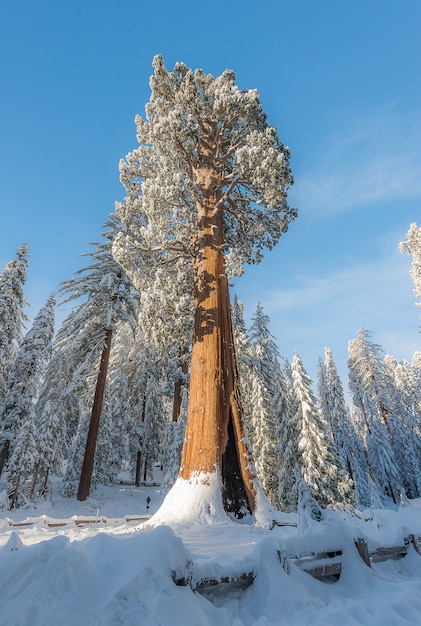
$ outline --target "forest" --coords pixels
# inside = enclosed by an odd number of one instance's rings
[[[135,486],[153,481],[154,466],[163,470],[165,494],[180,480],[193,481],[199,476],[217,474],[224,508],[235,519],[253,513],[261,490],[273,509],[287,512],[296,511],[301,497],[311,498],[318,507],[349,510],[421,497],[421,353],[415,353],[412,362],[398,362],[373,341],[370,331],[362,328],[349,343],[348,397],[329,348],[319,360],[316,382],[310,378],[298,353],[290,361],[282,355],[270,329],[270,319],[259,302],[247,329],[241,301],[229,295],[229,278],[242,273],[244,264],[260,262],[264,249],[272,249],[298,214],[287,205],[287,189],[292,183],[288,150],[267,123],[256,91],[240,91],[230,70],[216,78],[178,63],[171,73],[156,56],[145,120],[137,117],[139,147],[120,162],[120,177],[127,194],[104,223],[101,238],[86,255],[87,265],[58,286],[27,330],[25,284],[29,261],[29,247],[23,243],[0,274],[0,506],[4,511],[52,496],[52,476],[60,476],[61,495],[86,500],[97,485],[119,484],[120,474],[128,471]],[[421,296],[421,228],[413,223],[399,248],[413,258],[411,273],[417,298]],[[56,304],[72,303],[71,312],[55,331]]]

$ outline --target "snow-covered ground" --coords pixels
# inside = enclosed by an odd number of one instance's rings
[[[0,626],[98,626],[141,625],[188,626],[351,625],[355,624],[390,626],[421,623],[421,558],[411,544],[404,558],[365,565],[353,544],[356,537],[365,537],[371,552],[381,546],[401,545],[408,534],[421,535],[421,499],[397,510],[364,510],[361,519],[330,512],[322,523],[315,522],[302,534],[298,535],[296,515],[282,515],[283,521],[292,525],[278,526],[271,530],[228,521],[207,525],[189,524],[149,528],[139,519],[147,514],[147,496],[151,498],[149,514],[157,511],[162,499],[159,487],[134,487],[118,485],[108,488],[100,487],[86,503],[54,496],[52,501],[36,507],[0,513]],[[342,551],[342,571],[338,582],[322,582],[305,573],[289,557],[281,563],[280,557],[298,556],[322,549]],[[252,573],[255,579],[199,590],[195,587],[203,579]],[[184,579],[192,581],[190,585],[174,584]]]

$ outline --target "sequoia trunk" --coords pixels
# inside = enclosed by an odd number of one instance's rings
[[[197,173],[197,179],[203,191],[204,200],[198,207],[198,226],[197,251],[194,262],[195,297],[195,319],[191,367],[188,418],[180,472],[180,477],[187,480],[195,475],[219,472],[222,479],[222,496],[225,509],[240,516],[245,512],[254,510],[256,496],[250,464],[251,456],[245,442],[243,417],[237,384],[237,372],[234,349],[226,268],[222,246],[224,242],[222,210],[217,208],[218,191],[221,187],[217,171],[204,168]]]

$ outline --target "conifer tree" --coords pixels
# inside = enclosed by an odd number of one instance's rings
[[[349,374],[349,384],[354,403],[363,418],[365,427],[364,433],[370,469],[374,483],[379,491],[380,497],[391,497],[396,503],[399,494],[403,487],[401,472],[392,449],[391,442],[393,438],[394,424],[394,418],[390,396],[390,388],[391,382],[384,367],[383,358],[383,352],[380,346],[370,341],[370,333],[365,330],[360,330],[355,339],[349,342],[349,356],[348,360]]]
[[[404,253],[407,252],[412,258],[412,266],[410,271],[410,275],[414,283],[415,288],[414,293],[417,298],[421,298],[421,228],[416,223],[412,223],[407,233],[407,241],[399,243],[399,250]],[[421,307],[421,302],[418,302],[416,306]]]
[[[71,345],[75,353],[71,356],[80,363],[87,359],[95,364],[97,376],[90,420],[87,436],[77,496],[79,500],[84,500],[89,496],[101,413],[104,395],[113,332],[118,320],[125,321],[134,325],[137,311],[135,296],[132,285],[122,268],[116,262],[111,253],[112,242],[120,227],[118,216],[111,216],[105,224],[108,230],[103,233],[106,242],[97,243],[94,251],[88,254],[94,262],[89,266],[77,271],[75,277],[62,283],[60,290],[62,294],[69,294],[63,302],[85,298],[79,306],[72,312],[59,331],[58,340],[65,346]]]
[[[398,397],[402,403],[401,415],[404,427],[411,439],[414,452],[417,459],[418,468],[421,468],[421,369],[417,364],[416,354],[412,363],[404,361],[395,364],[393,368],[393,375]]]
[[[278,404],[281,373],[278,359],[279,353],[274,337],[270,334],[269,325],[270,321],[259,302],[253,317],[249,335],[252,347],[250,401],[252,405],[251,424],[251,440],[257,475],[263,489],[273,506],[278,506],[278,487],[279,459],[277,444],[279,437],[279,423]]]
[[[421,478],[420,465],[418,459],[417,441],[411,409],[408,404],[408,396],[410,392],[410,383],[403,385],[400,376],[403,372],[403,364],[399,364],[394,357],[386,355],[383,360],[385,371],[389,381],[388,387],[389,393],[389,412],[391,416],[389,420],[390,430],[390,439],[396,462],[401,471],[402,481],[408,498],[417,498],[421,493]]]
[[[330,435],[336,447],[336,452],[345,464],[348,473],[351,480],[355,483],[355,478],[353,468],[354,464],[353,459],[355,444],[353,440],[349,409],[346,403],[342,384],[336,368],[331,350],[327,347],[325,350],[325,359],[324,364],[320,359],[318,371],[318,391],[321,411],[325,422],[330,425]]]
[[[227,263],[231,272],[241,272],[244,262],[259,262],[263,248],[272,248],[296,214],[286,203],[286,190],[292,182],[288,149],[281,144],[274,128],[268,126],[256,91],[238,90],[233,72],[228,70],[216,78],[199,70],[191,71],[182,62],[176,65],[173,72],[168,72],[160,55],[153,60],[154,74],[151,79],[151,98],[146,107],[146,119],[137,118],[139,148],[132,152],[121,165],[121,179],[127,192],[125,201],[115,207],[132,235],[120,235],[116,247],[123,249],[137,241],[140,256],[147,250],[161,266],[181,256],[192,259],[195,311],[187,429],[179,480],[189,484],[193,505],[199,493],[202,504],[193,507],[199,517],[206,517],[211,504],[219,503],[232,512],[255,509],[257,484],[251,471],[238,390],[229,301]],[[165,501],[172,508],[170,493]],[[165,503],[160,515],[165,518]]]
[[[312,496],[316,499],[320,506],[325,507],[329,505],[335,506],[341,503],[348,503],[351,499],[350,484],[332,451],[332,443],[329,437],[326,426],[323,422],[317,399],[311,388],[312,381],[305,370],[299,356],[295,354],[291,365],[296,404],[301,426],[301,436],[298,446],[301,452],[302,464],[301,471],[303,479]]]
[[[54,333],[54,310],[55,300],[53,294],[35,318],[32,327],[25,336],[9,374],[6,396],[0,416],[1,433],[0,438],[0,476],[12,450],[20,432],[27,420],[34,422],[34,402],[38,396],[41,379],[51,355],[51,350]]]
[[[366,429],[362,410],[351,403],[350,408],[350,422],[349,427],[350,441],[349,446],[352,451],[352,464],[354,481],[359,505],[369,507],[372,503],[372,499],[375,488],[371,477],[366,444]]]
[[[51,488],[50,478],[52,473],[61,473],[66,449],[66,426],[65,421],[59,411],[55,410],[51,398],[41,396],[38,401],[35,407],[35,423],[36,427],[35,436],[35,458],[31,493],[35,496],[44,496]],[[36,488],[39,481],[39,489]]]
[[[135,477],[135,482],[137,486],[151,475],[153,463],[158,462],[161,445],[161,437],[164,426],[163,398],[166,384],[162,354],[155,345],[146,343],[140,326],[136,334],[136,339],[131,351],[130,360],[132,364],[131,379],[129,380],[132,418],[128,427],[128,446],[130,461]]]
[[[147,342],[154,345],[162,353],[167,352],[169,360],[173,363],[172,371],[173,375],[173,400],[172,421],[176,422],[179,419],[184,388],[188,382],[188,374],[191,352],[191,340],[193,329],[193,282],[191,262],[181,256],[172,263],[157,268],[154,275],[154,280],[148,284],[143,283],[140,292],[140,309],[139,322],[144,336]]]
[[[135,339],[135,331],[128,323],[119,323],[114,339],[112,352],[110,356],[109,377],[110,410],[112,415],[112,448],[110,460],[110,469],[112,474],[116,475],[125,465],[129,457],[128,450],[128,442],[130,423],[134,418],[132,408],[132,391],[130,385],[130,375],[133,368],[131,353]]]
[[[278,474],[278,478],[279,500],[281,509],[288,512],[297,510],[299,494],[299,487],[301,480],[302,455],[299,445],[301,430],[301,425],[300,414],[294,390],[291,366],[287,359],[284,359],[283,375],[281,379],[282,388],[283,406],[281,411],[279,412],[280,418],[278,449],[279,460],[280,466]]]
[[[16,258],[7,263],[3,271],[0,275],[0,408],[4,401],[9,373],[18,351],[24,332],[24,325],[28,320],[23,308],[28,304],[24,296],[23,289],[27,277],[28,255],[28,245],[25,243],[20,246],[16,253]]]
[[[7,491],[9,498],[9,508],[14,509],[22,498],[21,490],[23,481],[32,473],[35,461],[35,430],[33,405],[31,405],[23,425],[18,435],[9,463],[8,470]]]
[[[232,316],[233,336],[238,369],[239,373],[239,379],[238,381],[242,402],[246,433],[249,441],[251,441],[252,433],[252,427],[253,405],[250,392],[252,383],[252,370],[253,348],[248,336],[244,316],[244,309],[243,304],[235,294],[232,309]]]

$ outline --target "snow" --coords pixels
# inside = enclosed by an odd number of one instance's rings
[[[355,537],[365,537],[371,552],[379,546],[403,545],[403,538],[412,533],[421,536],[421,500],[410,501],[412,505],[401,508],[363,511],[361,518],[338,512],[325,512],[323,522],[311,522],[302,534],[298,535],[297,514],[277,514],[278,523],[290,524],[269,529],[255,524],[237,523],[222,515],[213,523],[201,523],[184,513],[182,523],[175,519],[168,525],[160,525],[158,516],[148,519],[146,497],[151,497],[149,514],[155,515],[163,499],[159,486],[139,487],[118,485],[99,488],[86,503],[57,496],[42,505],[2,513],[0,517],[0,626],[52,626],[56,624],[94,626],[142,625],[151,626],[186,626],[363,625],[395,626],[421,623],[421,558],[411,544],[404,558],[365,565],[354,546]],[[321,582],[297,567],[293,558],[333,549],[342,549],[342,571],[338,582]],[[252,572],[255,580],[238,581],[198,590],[201,580],[237,576]]]

